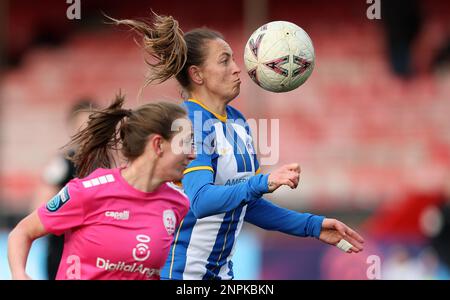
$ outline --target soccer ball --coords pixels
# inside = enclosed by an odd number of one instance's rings
[[[250,37],[246,44],[244,54],[245,65],[248,73],[252,80],[261,87],[266,90],[274,92],[287,92],[295,89],[304,83],[310,76],[314,68],[315,58],[313,45],[311,40],[307,33],[300,27],[290,22],[284,21],[275,21],[266,24],[257,29]]]

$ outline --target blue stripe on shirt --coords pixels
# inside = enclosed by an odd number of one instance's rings
[[[205,280],[212,279],[216,279],[216,273],[214,272],[216,268],[220,268],[218,265],[219,256],[223,255],[224,242],[231,230],[231,221],[234,215],[235,211],[234,209],[233,211],[227,212],[224,217],[220,228],[216,237],[215,243],[209,257],[207,258],[208,263],[206,266],[206,273],[202,279]]]
[[[223,222],[219,231],[215,244],[211,253],[208,259],[208,263],[206,269],[208,270],[203,279],[221,279],[218,276],[220,270],[226,262],[233,247],[235,239],[235,234],[240,218],[242,212],[243,206],[241,206],[226,214]]]

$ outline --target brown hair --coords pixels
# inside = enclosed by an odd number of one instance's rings
[[[183,88],[189,90],[190,84],[190,79],[189,75],[188,70],[190,66],[201,66],[206,59],[207,52],[205,50],[205,45],[206,41],[211,40],[220,39],[224,39],[222,35],[215,31],[211,30],[207,28],[198,28],[187,32],[184,36],[184,40],[186,44],[187,48],[187,59],[181,71],[177,74],[175,74],[177,80]],[[149,51],[152,49],[147,49],[145,50]]]
[[[189,91],[191,82],[188,72],[189,67],[193,65],[200,66],[203,64],[206,58],[205,44],[207,40],[224,39],[220,33],[206,28],[198,28],[190,31],[183,35],[177,21],[171,16],[160,16],[153,12],[154,20],[151,24],[142,21],[132,20],[116,20],[111,18],[117,25],[124,24],[129,26],[143,37],[142,45],[146,53],[158,61],[153,64],[146,60],[146,63],[150,66],[152,73],[146,81],[145,86],[158,79],[160,83],[174,76],[183,88]]]
[[[160,134],[165,140],[170,140],[174,134],[171,128],[173,121],[186,116],[186,111],[180,106],[173,103],[165,102],[149,103],[141,106],[134,110],[121,108],[124,102],[124,96],[119,94],[111,105],[102,110],[96,110],[89,116],[89,120],[85,129],[73,136],[67,147],[74,146],[78,149],[72,159],[78,172],[77,177],[85,177],[97,168],[111,168],[114,161],[112,154],[110,150],[117,150],[119,146],[124,157],[132,161],[141,155],[144,151],[148,138],[152,134]]]

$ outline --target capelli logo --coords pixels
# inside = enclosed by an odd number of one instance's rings
[[[105,216],[108,217],[110,217],[117,220],[128,220],[130,215],[129,211],[127,210],[125,210],[121,212],[113,211],[109,211],[105,212]]]

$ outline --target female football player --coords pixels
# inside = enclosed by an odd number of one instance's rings
[[[8,259],[13,279],[30,279],[26,272],[26,261],[32,242],[36,239],[49,233],[65,236],[64,247],[56,279],[159,279],[160,270],[167,258],[175,230],[188,211],[189,200],[171,181],[181,181],[185,168],[194,157],[191,124],[186,115],[186,111],[179,105],[164,102],[145,104],[134,110],[122,109],[124,98],[119,96],[110,106],[91,115],[86,128],[73,137],[71,144],[79,145],[73,158],[79,177],[72,180],[54,197],[22,220],[10,233],[8,244]],[[125,166],[113,169],[112,150],[119,148],[129,163]],[[171,144],[178,145],[179,150]]]
[[[300,167],[296,162],[281,167],[269,174],[260,174],[259,165],[252,143],[252,138],[249,127],[243,115],[229,104],[240,92],[240,70],[234,60],[233,51],[220,33],[204,28],[195,29],[183,34],[179,27],[178,22],[171,17],[154,15],[154,22],[150,24],[145,22],[130,20],[115,20],[116,24],[128,25],[142,35],[144,49],[154,60],[149,62],[152,72],[146,83],[156,80],[161,82],[175,76],[181,86],[186,97],[184,104],[188,111],[188,115],[193,124],[196,153],[196,159],[191,162],[184,172],[182,187],[190,199],[191,207],[185,218],[176,229],[175,239],[161,274],[161,279],[233,279],[233,269],[232,258],[236,241],[244,221],[268,230],[275,230],[302,237],[314,237],[326,243],[341,247],[345,244],[348,253],[361,251],[363,240],[361,236],[340,221],[306,213],[301,213],[279,207],[262,198],[263,194],[274,191],[283,184],[295,189],[299,181]],[[162,28],[171,29],[167,35],[155,34]],[[162,39],[167,42],[166,47],[157,47]]]

